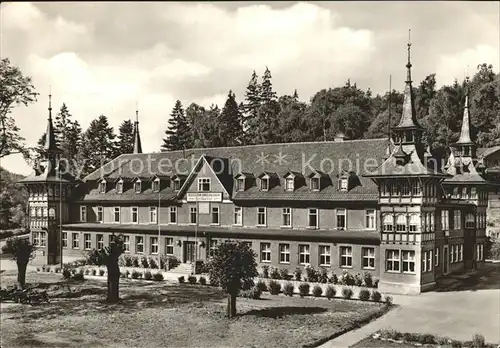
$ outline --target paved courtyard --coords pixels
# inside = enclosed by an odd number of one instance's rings
[[[380,329],[387,329],[391,328],[401,332],[428,333],[449,337],[460,340],[470,340],[475,332],[485,336],[487,342],[500,344],[500,264],[488,265],[490,270],[473,281],[462,281],[462,286],[450,286],[456,289],[449,291],[445,289],[437,292],[430,292],[415,296],[393,296],[394,302],[398,307],[379,319],[359,329],[355,330],[326,343],[321,347],[328,348],[346,348],[374,332]]]

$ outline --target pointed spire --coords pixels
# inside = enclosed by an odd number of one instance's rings
[[[465,100],[463,118],[460,136],[456,144],[471,144],[473,143],[470,136],[470,126],[469,103],[469,89],[468,85],[469,81],[469,77],[467,75],[465,83]]]
[[[411,73],[411,47],[410,36],[411,30],[409,30],[409,40],[407,44],[408,57],[408,61],[406,65],[407,71],[407,75],[406,84],[404,92],[404,98],[402,115],[399,124],[394,128],[421,128],[416,119],[416,113],[414,97],[412,86]]]
[[[45,140],[44,149],[47,153],[51,152],[55,152],[58,151],[57,144],[56,146],[55,134],[53,125],[52,120],[52,113],[51,98],[51,94],[49,94],[49,104],[48,109],[49,113],[47,125],[46,135]]]
[[[136,109],[136,119],[134,125],[134,144],[133,153],[136,154],[142,153],[142,148],[139,130],[138,110],[138,106]]]

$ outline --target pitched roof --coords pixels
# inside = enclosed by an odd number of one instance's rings
[[[479,158],[485,158],[497,152],[498,151],[500,151],[500,145],[499,145],[488,148],[478,148],[477,150],[477,154]]]

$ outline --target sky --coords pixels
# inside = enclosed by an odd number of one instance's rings
[[[192,101],[205,106],[216,104],[222,107],[230,88],[236,94],[238,102],[243,100],[245,88],[254,69],[260,77],[267,66],[271,70],[273,86],[279,95],[290,94],[297,88],[300,100],[307,101],[318,91],[324,88],[342,86],[349,79],[363,89],[369,88],[375,93],[385,93],[389,87],[389,74],[394,89],[402,90],[404,86],[408,33],[411,28],[413,78],[415,85],[431,73],[435,73],[438,86],[472,75],[479,63],[491,63],[497,73],[500,65],[500,2],[451,2],[392,2],[210,2],[36,2],[0,3],[0,56],[6,57],[26,75],[31,77],[39,95],[37,104],[15,108],[13,115],[28,146],[34,146],[46,128],[48,96],[51,92],[54,114],[65,102],[73,116],[86,129],[92,119],[104,113],[116,131],[123,120],[134,118],[138,106],[143,152],[158,152],[172,107],[178,98],[186,108]],[[32,171],[19,154],[3,157],[1,165],[11,171],[27,175]]]

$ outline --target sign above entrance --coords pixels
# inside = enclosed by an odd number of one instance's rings
[[[199,214],[210,214],[210,203],[206,202],[200,202],[198,206],[199,206]]]
[[[220,192],[198,192],[190,193],[188,192],[186,196],[186,200],[189,202],[221,202],[222,200],[222,193]]]

